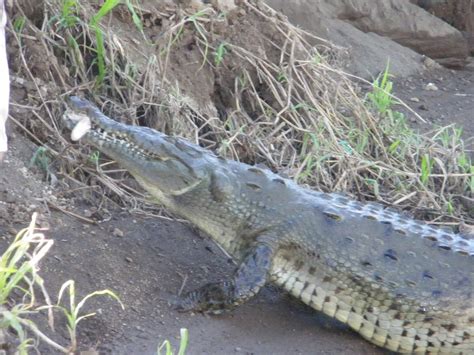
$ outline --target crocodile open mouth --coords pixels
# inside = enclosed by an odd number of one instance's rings
[[[70,122],[71,129],[71,140],[77,141],[84,137],[101,147],[118,147],[125,149],[136,157],[147,159],[151,159],[163,161],[167,160],[167,158],[157,154],[143,147],[142,147],[133,140],[128,133],[112,128],[103,128],[104,125],[91,119],[87,114],[67,110],[65,114],[65,119]],[[120,123],[114,121],[113,124],[120,125]]]

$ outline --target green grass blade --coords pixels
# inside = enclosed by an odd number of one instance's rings
[[[178,355],[184,355],[186,351],[188,344],[188,330],[185,328],[181,328],[180,332],[181,338],[179,348]]]
[[[429,156],[426,154],[422,157],[421,166],[421,181],[423,185],[426,185],[429,179],[429,177],[431,173],[431,165]]]

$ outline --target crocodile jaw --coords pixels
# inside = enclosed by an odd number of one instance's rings
[[[206,165],[201,163],[197,159],[193,159],[184,148],[180,149],[180,141],[145,127],[128,126],[107,118],[97,108],[86,101],[73,96],[62,118],[71,132],[71,139],[75,141],[82,139],[98,148],[125,168],[139,181],[141,185],[155,197],[164,203],[165,195],[181,195],[193,189],[207,178],[206,170],[201,168]]]

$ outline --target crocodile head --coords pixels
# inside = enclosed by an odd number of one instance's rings
[[[99,109],[87,101],[74,96],[68,99],[67,108],[63,117],[67,127],[72,130],[70,137],[74,140],[81,139],[93,145],[116,161],[125,168],[154,196],[163,199],[167,195],[179,195],[185,193],[207,180],[210,184],[210,173],[206,162],[209,158],[200,148],[178,138],[170,137],[164,134],[146,127],[129,126],[110,119],[101,113]]]

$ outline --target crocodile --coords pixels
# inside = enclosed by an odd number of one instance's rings
[[[309,306],[347,325],[369,341],[381,347],[400,353],[439,353],[474,354],[474,240],[452,231],[434,227],[375,203],[362,203],[338,193],[325,193],[305,188],[268,170],[223,158],[182,138],[169,136],[150,128],[126,125],[107,117],[94,105],[85,99],[69,97],[63,119],[74,140],[82,139],[114,159],[131,174],[154,199],[173,213],[188,220],[206,233],[234,259],[238,266],[229,279],[211,283],[181,296],[178,306],[179,310],[216,313],[233,308],[253,297],[267,283],[276,284]]]

